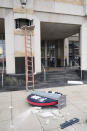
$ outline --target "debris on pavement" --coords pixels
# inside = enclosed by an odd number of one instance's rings
[[[65,123],[60,124],[61,129],[63,129],[76,123],[80,121],[78,118],[74,118],[68,121],[63,122]]]

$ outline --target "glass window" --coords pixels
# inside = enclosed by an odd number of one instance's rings
[[[18,28],[20,28],[25,25],[29,26],[33,25],[33,20],[23,19],[19,18],[21,19],[15,19],[15,26],[16,30]]]
[[[75,66],[79,65],[78,66],[80,65],[80,61],[79,48],[79,42],[77,41],[70,41],[69,44],[69,61],[70,65]]]

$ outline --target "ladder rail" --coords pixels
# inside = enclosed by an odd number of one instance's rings
[[[31,30],[30,33],[30,42],[31,54],[31,58],[32,70],[32,86],[34,90],[34,72],[33,59],[32,49],[31,36]]]

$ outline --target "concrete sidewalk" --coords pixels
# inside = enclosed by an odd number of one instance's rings
[[[67,131],[87,131],[87,124],[85,121],[87,118],[87,85],[84,85],[80,86],[71,86],[58,88],[42,89],[45,91],[51,90],[60,92],[66,95],[67,97],[67,106],[61,110],[60,110],[55,107],[50,107],[44,108],[32,106],[27,103],[26,98],[30,92],[22,91],[4,92],[0,93],[0,131],[60,131],[63,129],[60,129],[60,124],[65,121],[73,118],[76,117],[80,119],[80,122],[64,129],[62,130]]]

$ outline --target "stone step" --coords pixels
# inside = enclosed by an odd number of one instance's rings
[[[77,78],[79,78],[79,76],[75,74],[73,75],[60,75],[62,76],[58,75],[48,76],[45,77],[48,79],[55,79],[56,77],[56,79],[69,78],[74,78],[72,77]]]
[[[80,78],[77,71],[75,70],[67,70],[65,71],[52,71],[46,72],[46,81],[44,81],[44,73],[40,73],[36,75],[35,76],[35,88],[41,88],[56,87],[69,85],[67,83],[68,80],[73,80],[71,81],[78,80],[79,82]],[[25,86],[25,76],[24,76],[20,77],[22,76],[16,78],[16,77],[13,76],[13,78],[11,76],[10,77],[6,76],[7,78],[5,79],[4,80],[4,84],[6,88],[6,89],[11,90],[17,90],[26,89]],[[20,79],[18,78],[22,78],[23,77],[23,82],[22,80],[20,84]],[[13,79],[9,79],[11,78]],[[7,79],[7,81],[5,80]],[[30,89],[32,89],[31,87]],[[1,78],[1,75],[0,77]],[[0,83],[1,85],[1,82]],[[1,81],[1,79],[0,80]]]
[[[63,86],[67,85],[67,81],[70,80],[74,80],[72,81],[77,80],[79,81],[80,79],[79,75],[78,75],[76,70],[70,70],[68,71],[52,71],[46,72],[46,79],[45,83],[44,81],[40,83],[38,83],[34,86],[38,87],[36,86],[40,85],[38,86],[43,88],[44,86],[47,87],[54,87]]]

